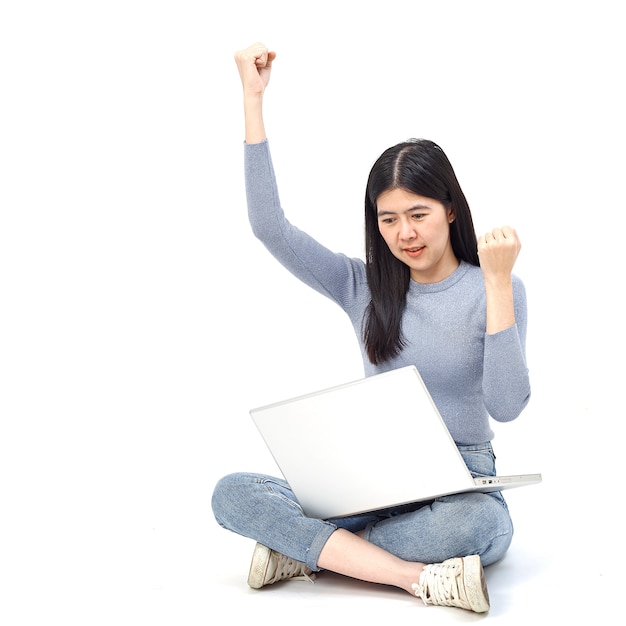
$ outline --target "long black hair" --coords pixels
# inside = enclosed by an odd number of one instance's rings
[[[398,355],[404,344],[401,329],[401,322],[406,303],[406,296],[410,279],[410,268],[393,255],[379,231],[377,211],[377,200],[381,193],[398,188],[439,201],[448,209],[454,209],[455,219],[450,225],[450,236],[452,248],[456,257],[478,267],[477,239],[469,206],[450,162],[441,148],[434,142],[424,139],[412,139],[389,148],[375,161],[368,178],[365,199],[365,249],[367,278],[372,297],[365,313],[363,327],[363,338],[369,360],[374,364],[380,364]]]

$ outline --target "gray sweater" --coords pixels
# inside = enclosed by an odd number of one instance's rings
[[[290,223],[282,211],[268,140],[257,144],[244,144],[246,188],[249,218],[254,234],[283,266],[299,279],[340,306],[350,319],[360,345],[366,376],[409,365],[417,367],[455,441],[460,444],[475,444],[490,441],[494,434],[489,423],[489,416],[500,422],[515,420],[527,404],[530,396],[530,386],[525,354],[527,318],[526,295],[523,283],[517,276],[513,276],[516,325],[492,335],[486,334],[486,298],[481,268],[462,262],[454,273],[439,283],[431,284],[410,283],[402,325],[406,346],[396,358],[375,367],[367,357],[362,339],[362,320],[370,299],[364,261],[331,251]]]

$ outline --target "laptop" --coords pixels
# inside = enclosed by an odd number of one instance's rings
[[[285,479],[289,484],[307,516],[322,519],[333,519],[430,500],[445,495],[473,491],[490,492],[538,483],[542,474],[495,476],[473,478],[415,366],[407,366],[337,386],[250,410],[250,414]]]

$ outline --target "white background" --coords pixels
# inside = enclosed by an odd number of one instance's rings
[[[611,564],[624,559],[615,508],[623,489],[593,479],[616,469],[623,421],[623,287],[625,48],[619,2],[401,2],[233,2],[168,1],[46,2],[7,0],[0,9],[0,622],[5,626],[40,623],[91,624],[206,624],[220,605],[220,572],[241,572],[235,584],[244,587],[252,544],[217,527],[209,501],[216,479],[232,470],[276,471],[248,415],[248,408],[362,376],[356,340],[341,310],[288,275],[252,236],[246,218],[242,160],[243,126],[240,84],[232,52],[261,39],[278,53],[266,99],[266,121],[284,207],[290,219],[335,250],[362,256],[364,186],[370,166],[384,148],[412,136],[438,141],[451,159],[481,231],[507,223],[517,228],[524,246],[515,271],[526,283],[529,307],[528,358],[534,397],[519,421],[496,429],[499,472],[542,471],[545,483],[516,497],[519,541],[534,545],[537,563],[550,545],[563,547],[549,577],[572,582],[555,604],[585,595],[589,575],[603,593]],[[562,483],[580,477],[583,491]]]

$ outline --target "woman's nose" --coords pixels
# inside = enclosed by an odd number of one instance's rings
[[[400,234],[401,238],[407,240],[412,239],[416,237],[416,230],[414,224],[408,221],[402,221],[401,224],[401,230]]]

